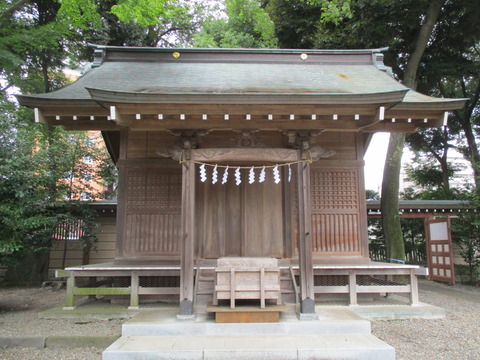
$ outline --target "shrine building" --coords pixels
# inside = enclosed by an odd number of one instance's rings
[[[116,226],[116,255],[111,263],[69,267],[67,307],[75,307],[75,296],[105,293],[130,296],[130,307],[138,307],[142,296],[175,297],[179,302],[178,316],[187,318],[223,299],[253,299],[280,304],[280,298],[298,305],[300,319],[315,313],[315,301],[338,293],[346,296],[350,304],[356,304],[363,293],[395,292],[408,294],[410,304],[418,303],[417,266],[373,262],[369,258],[363,156],[374,132],[415,132],[418,128],[439,127],[445,124],[449,112],[463,107],[465,99],[447,99],[430,97],[411,90],[395,80],[383,62],[383,49],[362,50],[177,49],[95,46],[94,62],[86,73],[73,83],[51,93],[17,96],[20,104],[34,109],[36,122],[63,127],[68,130],[101,130],[109,151],[119,171],[118,202]],[[129,283],[123,287],[114,284],[108,291],[77,285],[80,277],[128,276]],[[261,281],[250,288],[234,289],[234,274],[257,268]],[[278,283],[268,287],[268,271],[278,271]],[[392,274],[407,279],[400,283],[391,282]],[[212,279],[207,291],[202,289],[202,282]],[[146,278],[159,280],[147,286]]]

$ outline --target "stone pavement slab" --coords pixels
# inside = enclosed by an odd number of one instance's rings
[[[226,335],[154,336],[125,336],[120,340],[110,346],[103,354],[103,360],[162,359],[176,360],[191,359],[208,359],[212,360],[223,359],[233,360],[258,359],[286,359],[291,360],[300,359],[363,360],[395,360],[395,350],[390,346],[372,335],[364,334],[341,334],[329,335],[325,334],[277,335]]]

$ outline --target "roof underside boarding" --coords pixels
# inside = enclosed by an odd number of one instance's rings
[[[442,99],[426,96],[410,90],[391,77],[385,70],[380,50],[260,50],[238,49],[173,49],[106,47],[97,46],[93,67],[75,82],[51,93],[18,96],[20,104],[35,108],[36,121],[61,125],[73,129],[121,130],[126,127],[136,130],[256,128],[261,129],[301,129],[347,131],[391,131],[408,132],[420,127],[441,126],[448,111],[462,107],[465,99]]]

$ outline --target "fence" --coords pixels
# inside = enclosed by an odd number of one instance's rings
[[[406,263],[413,263],[417,264],[426,262],[426,254],[424,249],[415,247],[406,251]],[[371,261],[386,262],[388,261],[385,246],[379,246],[376,243],[375,246],[369,246],[369,250]]]

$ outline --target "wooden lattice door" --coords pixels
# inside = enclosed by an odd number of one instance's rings
[[[451,284],[455,284],[455,276],[453,260],[453,254],[450,227],[450,218],[433,219],[427,219],[427,251],[429,274],[430,279],[437,281],[445,282]]]

